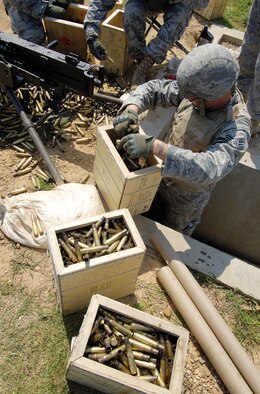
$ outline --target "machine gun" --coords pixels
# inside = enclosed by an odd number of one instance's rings
[[[101,87],[104,80],[104,70],[102,66],[92,65],[87,62],[83,61],[76,55],[72,53],[65,55],[51,49],[57,45],[57,41],[52,42],[46,47],[35,44],[20,38],[13,34],[9,34],[0,32],[0,85],[2,85],[20,117],[25,128],[30,135],[36,147],[42,156],[56,184],[60,184],[64,182],[51,160],[44,146],[35,129],[34,125],[27,116],[21,104],[13,92],[26,82],[62,90],[65,88],[91,98],[115,102],[119,104],[123,103],[120,99],[97,93],[94,93],[94,87]]]

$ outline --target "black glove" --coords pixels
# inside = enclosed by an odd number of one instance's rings
[[[132,159],[142,157],[146,158],[150,156],[153,152],[153,146],[155,138],[156,137],[141,134],[137,133],[139,134],[130,134],[123,137],[117,145],[118,149],[122,148],[129,154]]]
[[[90,51],[93,56],[99,60],[104,60],[106,59],[108,55],[106,50],[102,43],[99,41],[97,37],[92,37],[87,40],[87,41]]]
[[[113,122],[114,130],[118,137],[119,138],[121,138],[128,134],[133,133],[137,133],[139,129],[138,122],[138,115],[136,111],[130,110],[125,110],[118,116],[114,118]]]

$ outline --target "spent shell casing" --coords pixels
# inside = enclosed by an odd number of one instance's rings
[[[77,260],[77,257],[67,244],[62,240],[64,239],[59,238],[58,240],[61,247],[71,260],[74,264]]]
[[[118,240],[109,245],[109,247],[107,251],[108,255],[109,254],[113,253],[116,249],[120,242],[120,240]]]
[[[127,367],[129,370],[129,365],[127,357],[125,354],[126,353],[120,353],[118,356],[119,359],[121,363]]]
[[[22,170],[20,170],[14,173],[13,176],[15,177],[23,175],[30,173],[32,169],[30,168],[32,167],[27,167],[29,168],[26,168]]]
[[[27,158],[25,156],[18,164],[15,169],[15,171],[16,171],[20,170],[25,162],[26,162]]]
[[[26,168],[30,165],[33,160],[33,157],[31,156],[32,157],[28,157],[21,167],[21,171],[22,170]]]
[[[92,224],[92,232],[94,240],[95,246],[100,246],[101,244],[97,229],[96,225],[94,224]]]
[[[171,362],[172,362],[173,358],[174,358],[174,354],[173,353],[171,341],[170,342],[169,335],[167,334],[165,334],[165,342],[166,356],[168,361]]]
[[[115,321],[115,320],[108,318],[110,317],[105,316],[104,320],[110,324],[110,326],[114,327],[117,330],[123,334],[127,336],[132,337],[133,333],[133,332],[123,326]]]
[[[131,373],[129,369],[124,365],[117,360],[116,359],[112,359],[110,365],[112,367],[126,373],[131,375]]]
[[[159,342],[152,339],[148,337],[143,334],[136,332],[133,333],[133,338],[141,342],[143,342],[153,347],[154,348],[161,350],[164,350],[164,348]]]
[[[133,331],[141,331],[151,333],[152,333],[156,330],[154,328],[144,325],[143,325],[139,323],[135,323],[133,322],[130,324]]]
[[[98,327],[100,323],[103,319],[103,316],[98,316],[93,325],[90,335],[91,335],[97,331],[98,329]]]
[[[99,246],[94,246],[85,248],[81,248],[81,253],[85,253],[92,254],[98,252],[102,252],[100,251],[106,250],[108,249],[108,245],[101,245]]]
[[[37,226],[35,219],[36,218],[32,215],[31,219],[32,229],[32,234],[34,238],[38,238],[39,236],[39,234]]]
[[[126,236],[123,236],[119,242],[117,248],[116,246],[116,250],[117,252],[121,250],[127,241],[128,237],[128,235],[124,235]]]
[[[113,358],[117,357],[118,354],[124,351],[125,351],[125,344],[123,344],[118,347],[112,350],[111,352],[99,359],[97,360],[101,363],[103,363]]]
[[[98,360],[102,358],[107,355],[105,354],[107,353],[94,353],[96,354],[89,353],[87,356],[88,358],[96,361],[100,361]]]
[[[136,359],[135,361],[137,366],[143,368],[151,370],[154,370],[156,368],[155,364],[151,362],[147,362],[142,360]]]
[[[90,174],[87,174],[80,182],[81,184],[85,184],[88,180],[90,178]]]
[[[104,332],[99,332],[92,334],[89,340],[90,340],[91,343],[95,343],[103,339],[106,335],[106,333]]]
[[[134,350],[139,350],[144,351],[148,353],[158,355],[159,351],[159,350],[150,346],[149,345],[139,341],[133,338],[129,338],[129,340],[131,344],[132,345]]]
[[[76,253],[77,259],[78,262],[82,261],[82,256],[79,243],[78,239],[74,239],[75,255]]]
[[[159,371],[161,376],[164,382],[165,380],[166,382],[166,352],[165,350],[160,353],[159,366]]]
[[[121,238],[129,232],[127,231],[129,230],[125,229],[118,232],[118,233],[112,236],[105,241],[105,244],[108,245],[109,245]]]
[[[106,336],[103,340],[104,345],[106,350],[106,352],[110,352],[112,349],[110,341],[110,337],[108,336]]]
[[[126,348],[126,354],[128,361],[130,371],[132,375],[137,375],[137,364],[135,360],[133,355],[133,351],[128,337],[126,337],[125,336],[124,341]]]
[[[25,193],[29,190],[26,188],[22,188],[14,190],[7,194],[10,196],[14,196],[22,193]]]
[[[119,342],[114,332],[112,332],[112,334],[110,336],[110,342],[113,347],[115,347],[119,345]]]
[[[158,385],[164,388],[166,388],[166,384],[164,380],[162,378],[157,368],[156,368],[151,371],[153,375],[157,377],[158,381]]]
[[[102,347],[94,346],[92,347],[88,347],[85,349],[85,353],[105,353],[105,347]]]
[[[150,362],[150,357],[151,359],[150,355],[134,350],[133,351],[134,358],[140,360]]]

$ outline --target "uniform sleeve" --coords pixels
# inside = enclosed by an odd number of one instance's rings
[[[87,40],[90,36],[94,36],[98,37],[99,35],[100,24],[104,21],[108,12],[112,9],[116,2],[116,0],[92,0],[90,3],[89,7],[84,19],[84,29],[86,32],[86,36]]]
[[[248,148],[248,144],[250,137],[250,121],[244,117],[240,119],[229,121],[222,128],[218,134],[214,142],[209,146],[205,152],[195,153],[189,150],[180,148],[173,146],[169,148],[162,174],[163,177],[172,177],[175,179],[187,182],[192,185],[210,185],[215,183],[223,178],[234,168]]]
[[[153,80],[139,86],[124,102],[122,106],[119,110],[119,114],[130,104],[136,104],[139,108],[139,113],[140,113],[147,109],[154,109],[158,105],[165,107],[175,106],[179,104],[181,100],[177,82],[168,79],[162,80]]]

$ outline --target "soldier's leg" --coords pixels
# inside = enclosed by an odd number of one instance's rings
[[[9,16],[11,21],[11,27],[14,33],[18,35],[19,37],[37,44],[42,44],[45,39],[45,32],[41,20],[38,20],[29,15],[24,13],[13,7],[10,7],[8,11]]]
[[[240,72],[237,83],[238,87],[241,91],[246,99],[250,87],[254,79],[255,68],[260,46],[260,2],[254,1],[251,9],[246,31],[244,37],[240,55],[238,59],[239,60]]]
[[[189,6],[185,6],[180,3],[176,3],[178,4],[171,5],[165,10],[163,18],[164,18],[164,22],[159,30],[157,36],[148,43],[147,48],[148,55],[152,56],[156,63],[158,64],[162,63],[165,59],[168,51],[173,45],[182,35],[185,29],[188,25],[190,18],[192,14],[192,8]]]
[[[174,185],[167,186],[165,182],[162,181],[159,188],[157,196],[152,206],[152,212],[150,216],[146,215],[152,219],[156,220],[170,228],[190,236],[194,231],[196,227],[200,222],[202,213],[210,198],[210,192],[192,192],[181,189]],[[157,218],[155,213],[157,211],[162,211],[163,214]]]
[[[140,62],[147,54],[145,36],[145,29],[146,25],[145,18],[147,11],[147,7],[144,2],[141,2],[137,0],[128,0],[125,5],[124,20],[124,26],[126,34],[128,38],[128,52],[130,56]]]

